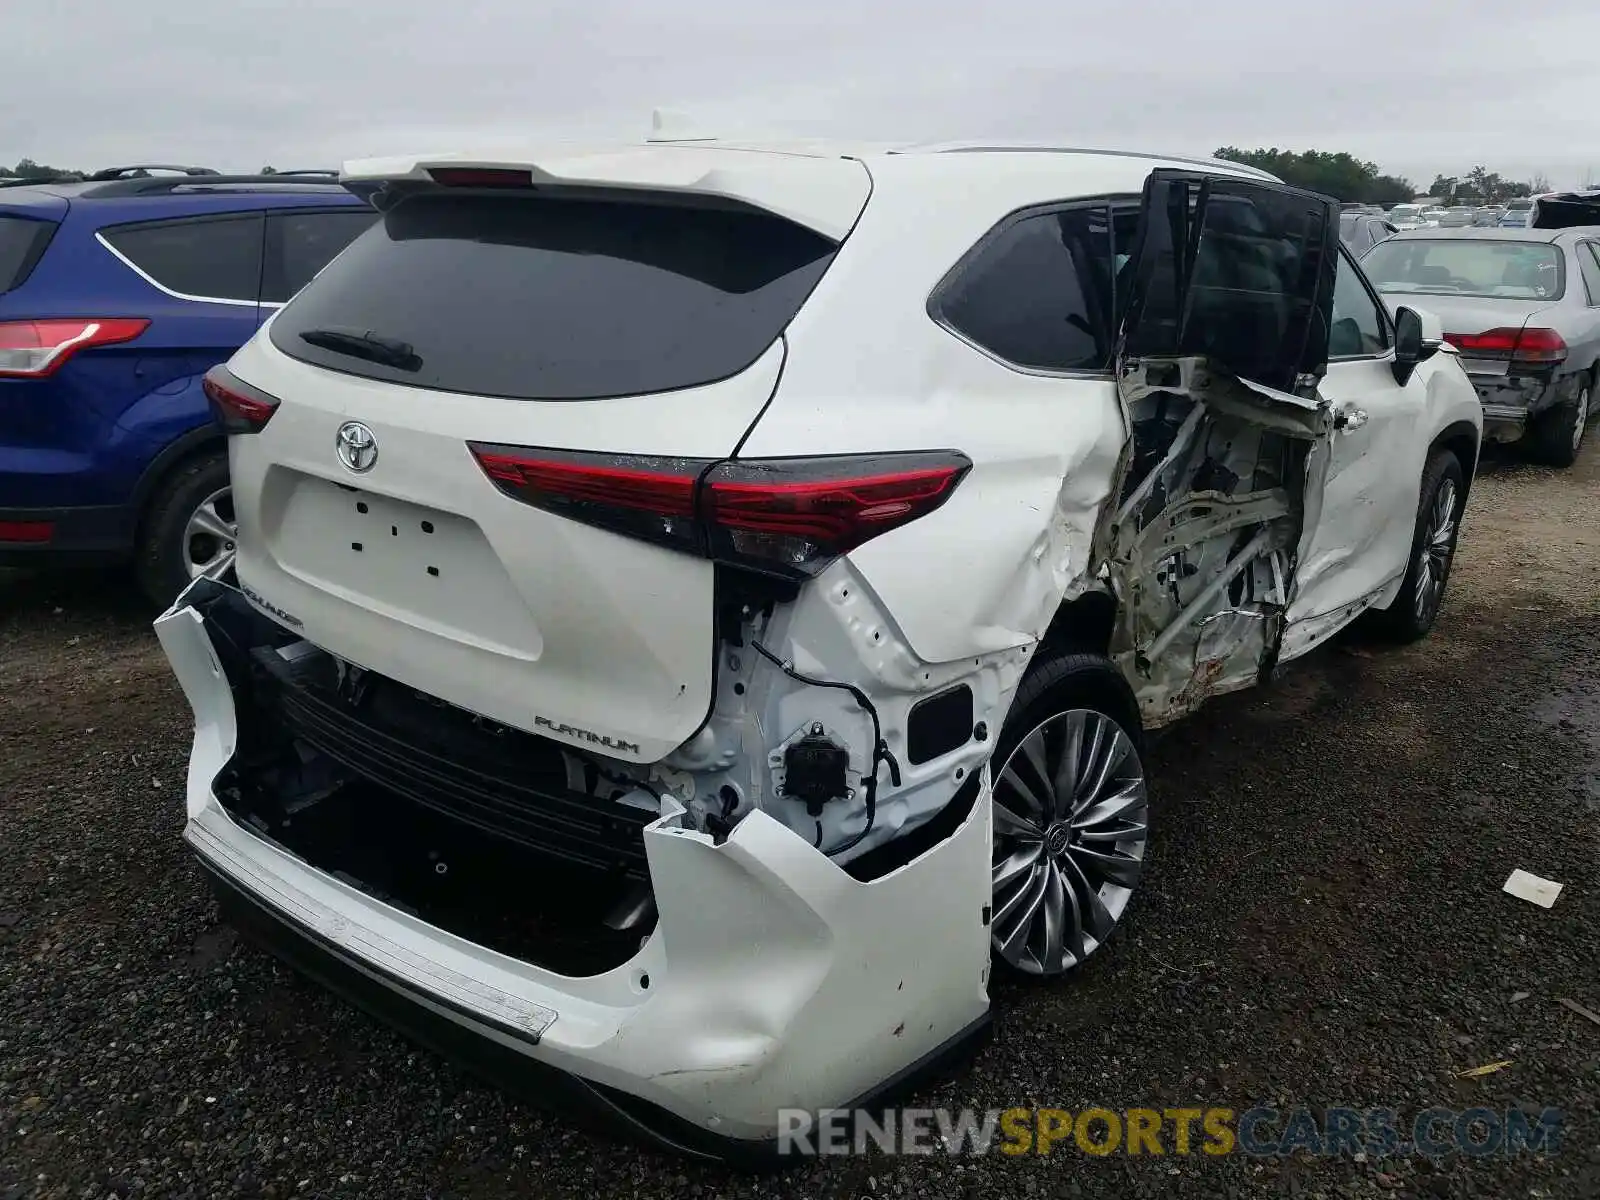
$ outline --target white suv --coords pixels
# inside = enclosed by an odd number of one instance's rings
[[[353,163],[343,178],[383,216],[207,382],[227,429],[240,538],[236,582],[199,580],[156,625],[197,717],[184,833],[231,914],[305,969],[506,1082],[547,1069],[570,1091],[667,1144],[721,1155],[770,1146],[782,1107],[835,1107],[877,1097],[986,1030],[990,960],[1043,977],[1069,972],[1111,936],[1139,880],[1149,829],[1141,733],[1267,677],[1368,610],[1397,637],[1421,637],[1437,614],[1477,456],[1481,405],[1432,317],[1385,308],[1338,241],[1337,205],[1236,164],[1045,148],[783,149],[703,143]]]

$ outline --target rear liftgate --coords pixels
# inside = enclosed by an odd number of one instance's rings
[[[1116,500],[1101,527],[1096,557],[1119,604],[1111,654],[1136,691],[1146,723],[1154,727],[1195,710],[1209,695],[1250,686],[1274,668],[1295,586],[1299,549],[1317,521],[1334,422],[1330,405],[1316,393],[1325,369],[1337,247],[1337,206],[1332,200],[1277,184],[1159,169],[1147,179],[1117,360],[1118,391],[1131,432]]]

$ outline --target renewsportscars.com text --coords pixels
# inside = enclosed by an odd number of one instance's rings
[[[1273,1157],[1302,1152],[1319,1156],[1359,1155],[1371,1158],[1417,1155],[1478,1157],[1557,1153],[1564,1119],[1561,1109],[1547,1107],[1534,1116],[1520,1108],[1423,1109],[1406,1119],[1395,1109],[1253,1107],[1242,1111],[1213,1105],[1177,1108],[1014,1108],[1003,1110],[900,1109],[874,1113],[863,1110],[780,1110],[778,1145],[781,1154],[800,1156],[863,1154],[870,1150],[890,1154],[1023,1155],[1063,1152],[1095,1156],[1234,1155]]]

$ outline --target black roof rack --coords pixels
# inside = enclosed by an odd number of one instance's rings
[[[80,195],[86,198],[100,198],[166,194],[229,187],[247,189],[269,190],[275,187],[282,190],[339,188],[338,171],[325,169],[307,169],[266,174],[223,174],[214,172],[175,176],[141,176],[114,178],[102,181],[94,180]]]
[[[211,168],[166,164],[135,164],[135,165],[112,167],[93,172],[85,177],[86,181],[95,182],[109,181],[132,177],[137,177],[155,171],[170,172],[189,177],[218,175],[221,173]]]
[[[54,176],[28,177],[0,177],[0,188],[10,188],[47,185],[54,183],[74,181],[64,176]]]

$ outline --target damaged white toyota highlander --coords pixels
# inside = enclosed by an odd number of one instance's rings
[[[973,1042],[988,1026],[990,963],[1042,977],[1069,973],[1112,935],[1138,883],[1150,833],[1142,736],[1219,694],[1259,683],[1360,616],[1401,640],[1422,637],[1437,616],[1478,454],[1482,409],[1434,317],[1385,307],[1339,243],[1336,204],[1234,164],[1037,147],[781,148],[702,142],[352,163],[343,176],[382,216],[206,382],[227,431],[239,533],[236,578],[198,579],[156,625],[196,717],[184,834],[231,918],[311,975],[505,1084],[581,1100],[665,1146],[729,1159],[773,1146],[781,1110],[872,1103]]]

